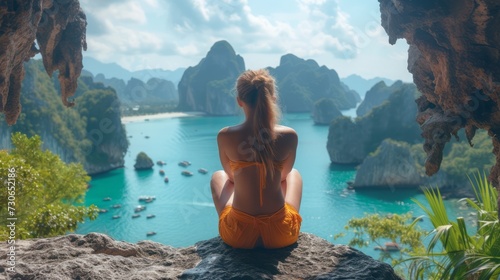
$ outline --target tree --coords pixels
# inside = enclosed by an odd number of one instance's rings
[[[88,218],[92,220],[96,218],[98,210],[95,206],[86,207],[77,205],[82,203],[88,183],[90,179],[81,165],[73,163],[67,165],[56,155],[47,150],[41,150],[42,142],[39,136],[28,137],[20,133],[14,133],[11,138],[14,147],[10,153],[5,150],[0,151],[0,180],[6,187],[0,188],[0,219],[7,221],[7,218],[15,218],[15,239],[21,239],[41,237],[50,237],[64,234],[68,231],[74,231],[79,223]],[[0,227],[0,240],[7,240],[12,234],[9,228]]]
[[[409,259],[410,263],[410,279],[446,279],[487,280],[500,278],[500,226],[498,218],[498,207],[497,203],[498,193],[488,180],[486,175],[476,175],[476,184],[472,183],[476,197],[475,201],[468,198],[464,199],[478,214],[478,227],[474,234],[470,234],[462,216],[453,221],[449,218],[441,196],[439,190],[427,189],[423,192],[430,207],[425,207],[422,203],[415,201],[428,215],[435,229],[431,232],[432,238],[428,245],[425,254],[414,254],[414,257]],[[440,247],[441,251],[436,252],[436,247]]]
[[[355,246],[360,248],[369,246],[372,243],[378,244],[376,248],[382,249],[381,260],[391,259],[394,266],[407,258],[411,252],[423,252],[424,248],[422,240],[427,233],[416,224],[423,217],[414,218],[411,213],[401,214],[391,214],[383,216],[377,214],[368,214],[361,218],[354,218],[350,219],[345,227],[346,231],[353,230],[354,236],[349,242],[348,246]],[[402,247],[395,259],[394,255],[385,250],[384,241],[390,241],[396,243]],[[335,236],[336,238],[346,235],[342,233]]]
[[[418,201],[414,200],[424,211],[435,228],[429,234],[432,238],[423,250],[423,231],[415,227],[416,219],[410,224],[411,215],[407,214],[381,217],[377,214],[368,215],[362,218],[354,218],[349,221],[346,230],[354,230],[355,237],[350,241],[348,245],[362,247],[367,246],[370,241],[379,244],[383,239],[399,243],[405,246],[396,260],[390,254],[382,254],[382,258],[393,258],[393,264],[408,264],[408,279],[426,280],[430,279],[449,280],[455,279],[474,280],[481,280],[500,279],[500,226],[498,218],[498,192],[487,180],[487,175],[481,176],[477,175],[475,184],[471,182],[476,196],[475,200],[464,199],[471,207],[477,211],[478,225],[477,230],[473,231],[467,229],[463,217],[458,217],[455,222],[449,218],[442,198],[439,189],[428,189],[424,190],[425,197],[429,207]]]

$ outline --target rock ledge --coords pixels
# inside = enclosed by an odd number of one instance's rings
[[[0,266],[0,274],[11,279],[95,279],[219,279],[358,279],[369,280],[382,279],[386,280],[399,279],[390,265],[377,261],[355,249],[342,245],[335,245],[311,234],[301,233],[298,243],[286,248],[274,250],[257,249],[253,250],[237,250],[225,245],[219,237],[199,242],[187,248],[177,248],[150,241],[141,241],[136,244],[117,241],[103,234],[92,233],[85,235],[73,234],[51,238],[16,241],[16,263],[15,272],[8,272]],[[6,248],[1,247],[0,256],[5,263]]]

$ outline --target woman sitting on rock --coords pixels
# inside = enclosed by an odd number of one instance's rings
[[[280,113],[277,103],[277,95],[274,78],[265,70],[248,70],[239,77],[236,84],[238,105],[243,108],[246,117],[243,123],[221,129],[217,137],[220,159],[223,169],[215,172],[211,180],[211,187],[214,203],[219,216],[219,233],[224,242],[235,248],[252,248],[256,247],[279,248],[294,244],[297,240],[302,219],[298,213],[302,195],[302,178],[297,170],[293,169],[298,141],[297,133],[291,128],[277,124]]]

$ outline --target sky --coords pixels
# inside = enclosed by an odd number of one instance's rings
[[[412,82],[412,76],[407,70],[407,58],[408,46],[405,40],[400,40],[394,45],[388,44],[388,37],[380,23],[379,4],[377,0],[176,0],[80,0],[80,4],[87,17],[87,38],[88,48],[84,55],[95,58],[105,63],[116,63],[129,70],[156,69],[173,70],[197,65],[206,55],[212,45],[219,40],[227,40],[236,52],[244,58],[246,69],[253,69],[278,66],[281,56],[290,53],[304,59],[313,59],[320,65],[324,65],[337,71],[340,77],[357,74],[365,78],[382,77]]]

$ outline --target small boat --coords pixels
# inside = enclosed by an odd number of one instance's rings
[[[200,168],[199,170],[198,168],[198,172],[202,174],[207,174],[208,172],[208,170],[204,168]]]
[[[137,218],[141,216],[140,214],[135,214],[131,216],[133,217],[131,218]]]
[[[104,199],[103,197],[103,201],[109,201],[113,200],[109,197],[105,197]]]
[[[385,245],[385,251],[400,251],[400,248],[398,244],[394,242],[386,242]]]
[[[165,162],[161,160],[159,160],[158,162],[157,160],[157,165],[164,166],[162,165],[166,165],[166,162]]]
[[[169,178],[167,177],[165,177],[164,180],[165,183],[168,183],[169,182]]]
[[[182,161],[178,163],[179,166],[186,167],[191,165],[192,164],[188,161]]]
[[[106,213],[109,211],[106,209],[99,209],[99,213]]]
[[[165,173],[165,171],[161,169],[160,171],[159,169],[159,174],[162,175],[166,174]]]
[[[156,232],[152,231],[150,232],[146,232],[148,233],[145,235],[150,236],[156,235]]]
[[[110,206],[115,209],[120,208],[121,208],[121,204],[113,204],[115,205]]]
[[[146,209],[146,206],[143,205],[139,205],[135,207],[134,212],[140,212]]]
[[[153,202],[155,199],[153,198],[149,198],[145,200],[144,201],[144,202],[149,203]]]
[[[142,202],[152,201],[156,199],[156,197],[154,196],[140,196],[138,200],[140,201],[138,202],[144,201]]]
[[[111,218],[114,219],[118,219],[122,216],[119,215],[115,215]]]
[[[181,174],[188,177],[193,176],[193,173],[187,170],[185,170],[181,172]]]
[[[146,218],[149,219],[153,218],[156,216],[153,214],[149,214],[151,215],[147,215]]]

